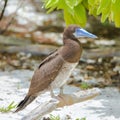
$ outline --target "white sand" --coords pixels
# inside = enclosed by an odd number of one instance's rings
[[[52,112],[51,114],[56,115],[60,115],[61,120],[67,120],[66,117],[66,116],[70,116],[72,118],[69,120],[74,120],[77,118],[81,118],[85,117],[86,119],[87,120],[120,120],[120,94],[116,88],[106,88],[101,90],[101,94],[95,98],[90,100],[86,101],[62,108],[57,109],[57,110]],[[5,106],[3,107],[7,106],[13,101],[17,104],[19,101],[23,99],[28,89],[29,81],[33,73],[33,71],[23,70],[15,70],[17,71],[5,72],[0,72],[0,107]],[[14,113],[14,115],[12,112],[8,113],[0,113],[0,120],[19,120],[37,106],[39,105],[39,102],[38,101],[44,102],[44,101],[47,97],[48,93],[46,93],[40,97],[32,103],[24,110],[18,113]],[[20,82],[24,79],[24,83]],[[76,89],[72,89],[73,91]],[[42,100],[41,98],[42,96]]]

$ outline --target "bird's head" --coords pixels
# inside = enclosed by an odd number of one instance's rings
[[[78,27],[80,26],[75,25],[71,25],[66,28],[65,29],[63,34],[63,38],[64,40],[67,39],[71,39],[75,40],[83,37],[90,38],[97,38],[97,36],[87,31],[82,28]]]

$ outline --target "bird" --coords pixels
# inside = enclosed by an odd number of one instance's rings
[[[85,30],[77,25],[73,24],[68,26],[64,29],[63,36],[63,46],[62,46],[57,50],[51,54],[42,61],[39,66],[35,71],[33,75],[29,89],[27,94],[23,100],[18,104],[16,109],[15,112],[17,112],[24,109],[27,105],[31,103],[37,96],[41,94],[41,92],[48,90],[50,90],[51,97],[53,97],[55,96],[53,90],[53,89],[58,88],[60,88],[60,94],[63,93],[63,89],[62,89],[65,84],[67,84],[69,78],[71,74],[71,73],[77,65],[80,59],[82,52],[82,45],[80,41],[80,38],[97,38],[97,36]]]

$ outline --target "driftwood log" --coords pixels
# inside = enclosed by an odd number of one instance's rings
[[[34,44],[29,40],[22,39],[18,38],[10,37],[1,36],[0,34],[0,53],[7,53],[12,54],[22,52],[26,53],[30,53],[33,56],[38,56],[45,55],[45,56],[56,50],[59,47],[57,46],[52,45],[38,44]],[[120,48],[118,47],[114,47],[110,46],[112,47],[107,47],[103,49],[98,48],[94,49],[88,49],[90,50],[84,49],[82,56],[83,59],[89,59],[102,57],[103,58],[109,57],[113,57],[115,56],[120,57]],[[119,43],[115,43],[118,45],[119,45]],[[88,53],[89,51],[89,55]]]
[[[51,100],[41,104],[37,107],[34,109],[24,117],[23,116],[22,120],[40,120],[44,115],[49,113],[58,108],[61,107],[72,105],[76,103],[77,103],[91,99],[95,97],[100,93],[99,89],[95,88],[94,88],[92,89],[91,89],[83,91],[79,91],[72,94],[65,94],[56,96],[56,98],[52,98]]]

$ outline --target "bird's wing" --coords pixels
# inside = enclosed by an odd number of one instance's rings
[[[56,51],[56,52],[47,57],[45,60],[43,60],[39,66],[39,67],[35,72],[31,81],[31,85],[30,86],[28,95],[29,94],[37,94],[42,91],[49,87],[49,85],[50,85],[53,80],[54,82],[55,77],[58,75],[59,71],[61,68],[64,62],[64,61],[60,54]]]
[[[44,64],[48,62],[56,56],[58,55],[58,52],[55,52],[58,50],[55,50],[55,51],[49,54],[48,57],[45,58],[40,64],[38,68],[40,69],[40,67]]]

